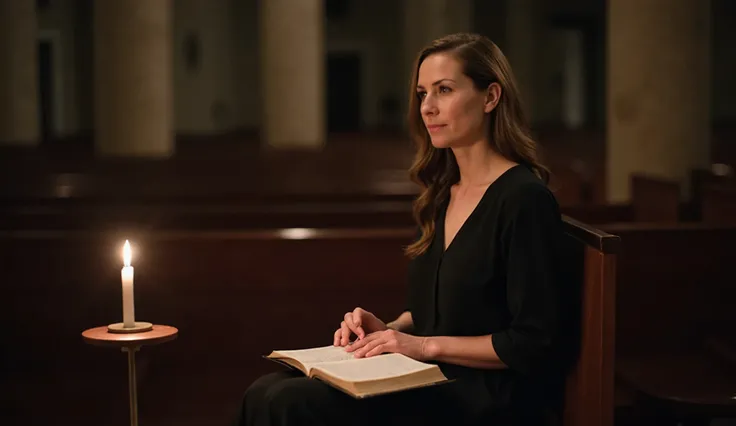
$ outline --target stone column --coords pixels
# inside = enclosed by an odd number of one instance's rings
[[[540,36],[543,32],[546,23],[542,18],[545,5],[536,0],[506,0],[506,44],[504,52],[511,66],[520,91],[524,109],[530,122],[536,121],[539,117],[539,107],[535,101],[537,91],[536,87],[544,65],[542,47],[539,42]],[[544,46],[550,48],[549,44],[545,41]]]
[[[404,0],[404,31],[403,48],[405,53],[404,68],[402,79],[404,86],[401,108],[405,115],[410,78],[413,72],[412,68],[417,55],[422,48],[434,40],[446,35],[459,32],[471,32],[473,25],[473,1],[469,0]]]
[[[607,198],[609,202],[626,202],[630,199],[629,180],[631,173],[640,172],[682,182],[686,195],[689,170],[708,166],[710,155],[710,2],[686,0],[617,0],[608,2],[608,61],[606,166],[607,178]]]
[[[260,2],[260,19],[263,110],[261,132],[263,143],[269,147],[278,148],[319,149],[324,146],[326,135],[326,89],[324,9],[323,0],[269,0]]]
[[[39,138],[39,103],[37,47],[38,27],[35,0],[0,0],[0,144],[27,145],[37,145]]]
[[[103,156],[150,157],[169,157],[174,151],[172,75],[172,0],[106,0],[94,3],[94,29],[95,141],[97,153]]]
[[[257,83],[243,75],[236,75],[234,64],[244,56],[249,57],[242,50],[234,50],[235,0],[176,0],[174,8],[174,43],[177,48],[174,54],[174,60],[177,65],[174,70],[175,98],[175,128],[178,133],[189,135],[221,133],[231,131],[242,118],[238,117],[238,105],[244,97],[253,97],[254,88],[258,87]],[[236,89],[236,80],[247,80],[248,91],[240,92]],[[243,22],[241,18],[239,25],[251,27],[251,22]]]
[[[407,79],[410,77],[411,67],[420,49],[433,40],[452,33],[461,32],[468,32],[472,30],[472,24],[473,2],[469,0],[404,0],[404,48],[406,53]]]

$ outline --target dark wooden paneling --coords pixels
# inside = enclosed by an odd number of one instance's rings
[[[736,241],[736,227],[716,227],[700,224],[661,225],[649,224],[619,224],[615,225],[601,225],[602,229],[620,236],[622,240],[622,249],[618,259],[617,276],[617,325],[618,331],[617,352],[622,355],[655,350],[664,351],[691,346],[711,326],[733,318],[733,310],[727,309],[736,299],[736,289],[733,285],[733,265],[736,260],[736,252],[732,249]]]
[[[723,336],[730,336],[736,323],[736,288],[733,284],[733,266],[736,261],[736,252],[732,249],[736,241],[736,227],[713,227],[702,224],[659,225],[649,224],[620,224],[601,227],[621,237],[622,247],[617,263],[616,323],[616,367],[618,384],[634,392],[635,410],[645,423],[651,424],[668,419],[673,422],[696,419],[704,421],[726,414],[736,415],[736,402],[732,398],[736,383],[736,365],[722,354],[735,352]]]
[[[676,223],[679,221],[680,209],[680,186],[678,182],[654,177],[641,174],[633,174],[630,179],[634,217],[637,222],[647,222]]]
[[[275,348],[296,348],[328,344],[344,313],[360,305],[384,318],[396,317],[404,306],[404,291],[407,260],[401,250],[414,233],[409,230],[378,230],[318,231],[299,240],[277,231],[247,232],[161,232],[127,235],[110,232],[21,232],[0,234],[0,255],[3,259],[7,306],[1,317],[7,326],[3,356],[3,376],[13,377],[16,386],[33,383],[22,395],[20,419],[41,416],[27,401],[43,402],[56,419],[76,418],[79,424],[101,424],[107,414],[99,413],[85,420],[71,415],[89,405],[126,407],[125,392],[114,400],[107,400],[125,384],[124,355],[84,344],[80,335],[84,329],[121,321],[121,243],[128,237],[134,245],[136,319],[179,327],[179,339],[159,346],[142,349],[139,356],[149,374],[141,380],[141,423],[153,418],[167,419],[166,424],[187,418],[222,419],[232,412],[242,392],[255,377],[276,368],[260,357]],[[108,384],[94,379],[98,377],[114,378]],[[78,384],[95,385],[84,391]]]
[[[736,181],[729,183],[703,185],[702,191],[702,221],[711,224],[727,224],[736,225]]]

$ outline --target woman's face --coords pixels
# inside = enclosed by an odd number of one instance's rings
[[[497,103],[500,95],[500,87],[495,83],[486,91],[477,91],[472,80],[463,73],[461,63],[448,53],[437,53],[426,57],[418,70],[417,93],[420,103],[420,111],[433,145],[438,148],[447,148],[471,145],[485,138],[486,119]]]

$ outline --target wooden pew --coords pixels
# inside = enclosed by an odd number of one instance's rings
[[[369,228],[414,226],[411,201],[382,201],[360,200],[356,199],[351,201],[327,201],[323,200],[284,202],[249,202],[245,200],[205,203],[190,202],[108,203],[63,202],[53,203],[35,203],[26,205],[0,206],[0,230],[104,230],[108,229],[129,230],[134,232],[179,229],[223,230],[228,229],[269,229],[285,227],[316,228]],[[633,210],[629,204],[613,205],[587,205],[562,206],[562,213],[591,224],[633,221]]]
[[[709,208],[720,205],[711,203],[718,200],[712,196],[718,196],[720,192],[720,188],[726,188],[736,186],[736,177],[730,171],[723,170],[715,165],[709,169],[698,169],[692,170],[690,176],[692,209],[696,220],[700,221],[704,220],[705,210],[705,203],[709,204],[708,208],[710,209],[708,213],[712,220],[714,214],[718,216],[716,223],[721,222],[721,219],[717,209],[715,211]],[[707,195],[708,200],[704,199]]]
[[[733,265],[736,258],[733,245],[736,240],[736,227],[717,227],[704,224],[610,224],[601,228],[622,237],[622,249],[617,261],[616,356],[617,385],[632,392],[636,413],[651,424],[657,421],[696,421],[701,423],[719,416],[736,415],[736,400],[731,399],[736,391],[736,363],[724,356],[734,345],[723,336],[729,336],[736,325],[736,289],[733,285]],[[713,350],[714,342],[722,351]]]
[[[361,200],[357,199],[350,201],[330,201],[317,199],[303,202],[261,201],[233,200],[229,202],[168,202],[160,201],[145,203],[138,202],[122,203],[62,202],[0,207],[0,229],[11,230],[29,229],[68,230],[104,230],[108,229],[127,230],[134,232],[178,229],[231,230],[289,228],[344,228],[409,227],[413,225],[411,201],[384,201],[367,199]]]
[[[576,219],[584,223],[595,225],[600,224],[627,222],[634,222],[634,210],[632,204],[622,203],[620,204],[589,204],[561,206],[561,211],[568,216]]]
[[[563,164],[552,166],[549,186],[555,195],[558,201],[562,205],[575,205],[588,204],[592,202],[592,189],[591,184],[585,173]]]
[[[126,420],[124,357],[120,353],[85,345],[80,336],[82,329],[120,321],[120,247],[126,237],[134,243],[134,257],[137,319],[178,326],[180,333],[178,340],[157,347],[144,347],[139,357],[148,374],[141,378],[140,407],[141,424],[227,424],[246,386],[260,375],[280,367],[260,358],[274,348],[295,348],[331,343],[334,330],[345,312],[360,304],[385,319],[397,315],[404,305],[404,288],[407,262],[401,250],[414,233],[410,230],[344,230],[318,230],[302,236],[280,230],[256,231],[161,231],[136,235],[112,232],[50,231],[3,233],[0,239],[0,254],[5,261],[4,282],[12,283],[8,309],[1,316],[7,325],[3,372],[15,377],[15,393],[2,396],[29,406],[21,415],[40,423],[50,423],[43,415],[81,425],[105,423],[112,413]],[[35,411],[30,401],[48,401],[47,411]]]
[[[701,202],[702,220],[706,223],[716,225],[720,224],[725,225],[729,224],[736,225],[736,181],[729,184],[725,183],[721,184],[707,184],[702,187],[701,192]]]
[[[567,236],[565,252],[569,255],[567,259],[567,271],[571,273],[569,278],[580,287],[580,344],[577,362],[568,377],[565,397],[563,421],[564,426],[612,426],[614,419],[614,360],[616,259],[620,244],[619,237],[588,226],[570,217],[565,217],[565,223]]]
[[[226,424],[233,414],[243,390],[258,376],[281,367],[260,358],[274,348],[295,348],[327,344],[345,311],[361,305],[383,318],[394,318],[403,308],[407,261],[401,250],[414,234],[411,228],[397,229],[326,229],[297,234],[281,230],[245,231],[160,231],[127,235],[112,231],[0,231],[0,255],[4,260],[3,277],[7,287],[7,308],[0,315],[5,326],[6,349],[2,354],[2,374],[8,381],[0,396],[14,407],[14,411],[0,412],[0,422],[21,418],[28,423],[63,421],[80,425],[104,423],[123,426],[127,418],[125,358],[115,351],[85,345],[79,335],[83,329],[120,321],[120,248],[125,238],[133,241],[137,319],[179,327],[179,339],[161,346],[144,347],[138,355],[140,371],[139,408],[142,424]],[[564,411],[565,425],[611,425],[613,390],[613,280],[616,239],[567,218],[569,274],[582,289],[581,340],[578,360],[568,379]]]
[[[678,182],[646,175],[644,174],[632,174],[630,178],[630,184],[634,214],[634,221],[641,222],[674,223],[678,222],[680,217],[680,204],[681,190]]]

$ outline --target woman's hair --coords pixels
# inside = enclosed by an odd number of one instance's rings
[[[495,151],[509,160],[528,166],[546,184],[549,180],[549,170],[539,162],[536,143],[531,137],[525,115],[522,109],[520,95],[509,64],[502,52],[491,40],[476,34],[460,33],[446,36],[432,42],[420,52],[414,64],[409,97],[408,123],[410,136],[417,149],[416,157],[410,171],[411,179],[422,187],[421,192],[414,202],[413,215],[420,228],[421,237],[406,248],[406,254],[415,257],[425,252],[430,245],[435,233],[435,220],[439,208],[449,197],[451,187],[459,181],[459,168],[451,149],[438,149],[433,146],[421,116],[419,99],[416,93],[419,67],[428,56],[441,52],[453,55],[462,65],[464,74],[472,80],[476,89],[485,91],[491,83],[499,83],[501,94],[497,105],[490,114],[490,125],[488,129],[488,140]]]

